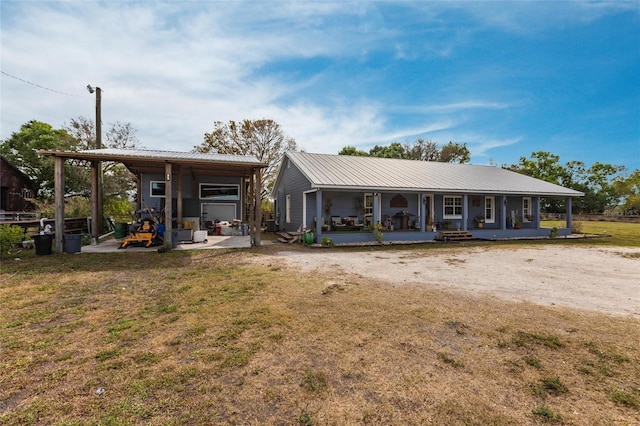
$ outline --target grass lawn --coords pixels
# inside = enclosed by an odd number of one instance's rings
[[[633,425],[640,420],[640,322],[629,318],[485,298],[465,297],[439,290],[377,283],[362,277],[304,274],[272,264],[257,266],[242,261],[249,256],[268,256],[272,246],[252,250],[147,252],[42,256],[24,255],[21,260],[3,259],[0,272],[0,424],[112,425],[165,424],[277,425],[430,424],[456,425],[597,424]]]
[[[574,221],[573,226],[574,230],[582,233],[602,235],[607,235],[607,238],[589,240],[588,244],[610,245],[634,247],[640,247],[640,223],[609,222],[601,221]],[[541,225],[547,228],[551,228],[555,226],[559,228],[567,226],[564,221],[542,221]]]

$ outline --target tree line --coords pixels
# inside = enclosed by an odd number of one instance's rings
[[[545,151],[537,151],[526,157],[520,157],[518,163],[500,166],[507,169],[585,193],[585,197],[573,207],[578,212],[595,213],[640,211],[640,169],[629,173],[624,166],[596,162],[588,167],[581,161],[560,162],[559,156]],[[33,120],[27,123],[0,144],[0,154],[28,176],[38,189],[38,198],[47,199],[53,197],[53,162],[51,158],[37,156],[35,150],[80,150],[95,148],[95,124],[89,119],[80,116],[63,125],[62,129],[54,129],[51,125]],[[223,154],[252,155],[269,166],[262,171],[263,198],[267,200],[285,152],[298,150],[295,140],[287,135],[278,123],[270,119],[252,120],[246,119],[240,122],[214,122],[212,131],[204,134],[202,143],[193,147],[193,152],[209,152]],[[451,141],[443,145],[420,138],[411,143],[394,142],[388,145],[376,145],[368,151],[360,150],[353,146],[346,146],[339,151],[339,155],[365,156],[454,163],[462,164],[469,163],[471,158],[467,144]],[[125,207],[135,186],[135,177],[121,164],[107,162],[104,166],[105,213],[111,203]],[[130,123],[118,123],[107,125],[105,146],[110,148],[129,149],[138,147],[137,133]],[[88,196],[90,185],[90,169],[86,167],[75,167],[68,164],[65,170],[65,194]],[[564,212],[564,200],[545,199],[541,203],[546,212]]]
[[[459,143],[451,141],[443,146],[439,146],[436,142],[420,138],[411,144],[408,143],[402,144],[398,142],[394,142],[387,146],[382,146],[376,145],[367,152],[356,148],[352,146],[347,146],[341,149],[337,154],[341,155],[366,156],[374,157],[406,159],[424,161],[431,161],[463,164],[470,162],[470,152],[466,143]]]
[[[573,207],[576,212],[591,213],[640,213],[640,170],[636,170],[631,173],[623,166],[597,162],[588,167],[581,161],[560,162],[560,157],[545,151],[534,152],[528,157],[521,156],[518,163],[500,166],[506,169],[565,187],[580,191],[586,195]],[[420,138],[412,143],[404,143],[394,142],[386,146],[376,145],[367,152],[348,145],[339,151],[338,155],[350,155],[457,163],[463,164],[470,162],[470,153],[466,143],[450,142],[441,146],[436,142]],[[545,199],[540,202],[545,212],[565,212],[564,200],[556,199]]]
[[[581,161],[570,161],[562,164],[559,156],[545,151],[532,152],[530,157],[520,157],[519,162],[503,167],[510,170],[582,192],[586,194],[573,207],[577,212],[588,213],[618,213],[627,214],[640,211],[640,170],[637,169],[631,173],[623,166],[597,162],[588,167]],[[545,199],[542,207],[548,212],[565,212],[564,203],[560,200]]]

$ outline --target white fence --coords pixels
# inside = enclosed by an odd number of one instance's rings
[[[0,222],[28,221],[40,220],[40,213],[36,212],[28,212],[6,211],[0,211]]]

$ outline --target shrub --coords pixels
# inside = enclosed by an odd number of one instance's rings
[[[580,222],[572,222],[572,230],[571,228],[572,233],[576,234],[580,234],[583,233],[582,226],[584,225]]]
[[[383,234],[382,230],[384,229],[383,225],[379,223],[376,223],[373,227],[373,231],[374,237],[377,243],[382,243]]]
[[[327,246],[329,247],[334,245],[332,239],[328,237],[323,237],[321,240],[321,245],[323,246]]]
[[[12,248],[13,248],[23,240],[24,231],[21,227],[7,224],[5,224],[0,226],[0,256],[4,256],[11,253]]]

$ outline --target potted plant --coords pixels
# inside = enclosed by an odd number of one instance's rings
[[[484,225],[485,221],[485,217],[481,215],[479,215],[474,218],[477,228],[482,229]]]
[[[517,210],[516,209],[513,219],[513,228],[516,229],[520,229],[521,227],[521,220]]]

